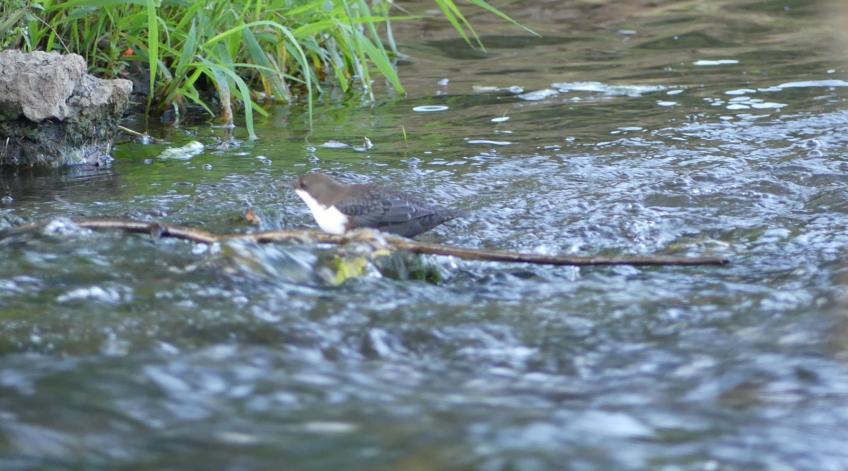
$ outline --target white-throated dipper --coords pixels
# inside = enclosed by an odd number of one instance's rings
[[[329,233],[340,235],[351,229],[360,228],[372,228],[406,237],[414,237],[460,215],[460,212],[434,205],[429,205],[403,193],[379,188],[370,184],[344,184],[336,181],[330,177],[319,173],[309,173],[301,176],[293,185],[296,193],[307,205],[320,228]]]

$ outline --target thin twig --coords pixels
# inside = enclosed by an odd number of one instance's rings
[[[608,265],[651,266],[668,265],[723,265],[729,263],[727,259],[716,257],[685,257],[663,256],[626,256],[616,257],[594,256],[567,256],[512,252],[495,250],[464,248],[415,241],[401,238],[392,240],[392,248],[419,254],[449,255],[466,260],[470,260],[525,263],[547,265],[591,266]]]
[[[413,253],[451,256],[466,260],[523,263],[565,266],[596,266],[607,265],[662,266],[723,265],[730,263],[727,259],[719,257],[630,256],[613,257],[597,256],[563,256],[513,252],[485,249],[464,248],[432,243],[422,242],[368,230],[349,233],[345,235],[335,235],[313,230],[279,230],[240,234],[229,234],[219,235],[191,227],[153,222],[107,219],[86,219],[73,221],[81,227],[96,230],[122,230],[127,232],[149,234],[155,237],[168,237],[206,244],[236,240],[242,240],[257,243],[299,242],[306,243],[325,243],[342,245],[354,241],[363,241],[394,250],[405,251]],[[40,229],[44,224],[26,224],[0,235],[0,240],[13,234]]]
[[[155,143],[155,139],[148,135],[149,134],[139,132],[123,126],[119,125],[116,127],[121,131],[126,133],[140,138]]]
[[[156,237],[167,237],[191,241],[193,242],[210,244],[221,240],[219,236],[203,230],[185,226],[165,224],[154,222],[135,221],[127,220],[99,219],[92,219],[88,220],[78,220],[73,222],[81,227],[94,230],[111,229],[122,230],[132,233],[141,233],[150,234]]]

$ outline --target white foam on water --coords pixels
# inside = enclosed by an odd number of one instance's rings
[[[197,141],[193,141],[181,147],[165,149],[159,156],[160,159],[169,160],[188,160],[197,155],[203,152],[204,148],[203,144]]]
[[[740,61],[733,59],[724,59],[722,60],[698,60],[693,62],[693,65],[698,66],[712,66],[727,65],[731,65],[738,64]]]
[[[338,141],[332,140],[330,140],[320,145],[320,147],[325,148],[338,149],[345,148],[349,147],[349,145],[345,143]]]
[[[445,105],[423,105],[419,106],[413,107],[413,111],[418,112],[436,112],[445,111],[449,109],[449,107]]]
[[[505,146],[513,144],[509,141],[499,141],[489,140],[476,139],[466,141],[470,144],[483,144],[488,145]]]
[[[740,110],[753,108],[756,109],[779,109],[788,105],[775,102],[767,102],[761,99],[752,98],[747,96],[741,96],[739,97],[735,97],[729,100],[728,105],[725,109],[732,110]]]
[[[554,96],[558,95],[559,91],[552,89],[542,89],[531,92],[525,93],[518,95],[518,98],[528,101],[538,101]]]
[[[517,86],[502,87],[492,86],[473,85],[471,90],[477,93],[488,93],[507,92],[513,94],[519,94],[524,92],[524,88]]]
[[[568,82],[552,83],[551,87],[563,93],[572,92],[587,92],[600,93],[605,95],[638,97],[644,94],[667,90],[667,87],[660,85],[612,85],[594,81],[587,82]]]
[[[848,81],[831,79],[833,80],[802,81],[796,82],[790,82],[777,85],[777,89],[798,88],[806,88],[829,87],[848,87]]]
[[[787,105],[779,103],[771,102],[763,102],[761,103],[752,103],[751,106],[756,109],[779,109]]]
[[[737,89],[735,90],[730,90],[725,92],[726,95],[744,95],[754,93],[756,93],[756,90],[752,89]]]

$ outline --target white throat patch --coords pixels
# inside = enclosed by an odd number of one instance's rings
[[[340,235],[345,233],[348,218],[334,206],[326,207],[322,205],[307,192],[296,188],[295,193],[306,203],[319,227],[326,232],[333,234]]]

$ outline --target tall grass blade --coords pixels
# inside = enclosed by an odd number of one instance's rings
[[[158,59],[159,33],[158,35],[158,18],[156,10],[155,0],[146,0],[148,36],[148,51],[149,79],[149,90],[147,104],[147,113],[149,113],[155,91],[155,82]]]
[[[465,0],[470,3],[497,16],[506,21],[518,27],[523,29],[529,33],[538,37],[542,36],[532,29],[518,22],[503,12],[496,8],[492,6],[484,0]]]

